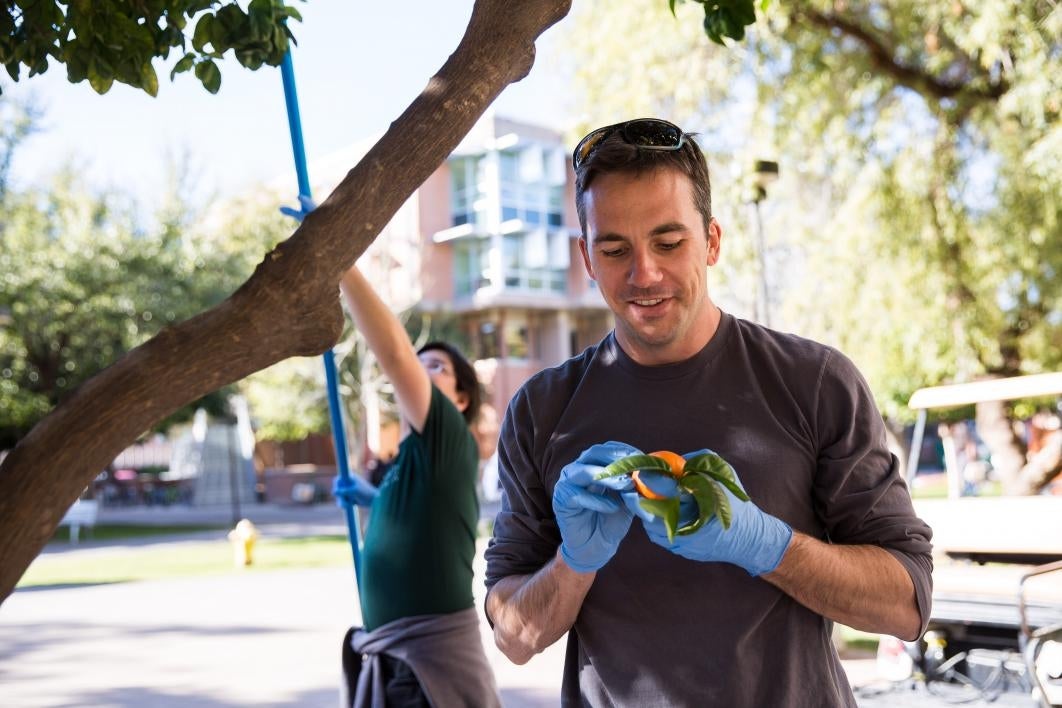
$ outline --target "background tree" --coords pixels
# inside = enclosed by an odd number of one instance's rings
[[[789,328],[835,344],[854,357],[871,382],[882,409],[897,428],[910,417],[905,403],[916,387],[949,381],[1051,370],[1062,364],[1062,277],[1062,176],[1055,167],[1062,156],[1062,67],[1059,59],[1062,16],[1053,2],[972,0],[944,3],[819,1],[774,4],[742,45],[726,52],[706,40],[694,21],[694,8],[679,3],[675,22],[660,0],[598,0],[581,5],[569,30],[580,39],[571,43],[587,123],[598,124],[641,113],[665,115],[704,133],[721,209],[748,201],[747,178],[754,158],[781,156],[781,178],[766,206],[773,294]],[[1011,490],[1036,486],[1019,482],[1024,450],[1003,407],[982,406],[980,427]],[[726,248],[732,249],[740,233],[753,233],[739,213]]]
[[[35,427],[0,464],[0,597],[6,597],[85,484],[128,443],[167,415],[196,398],[286,358],[319,354],[336,342],[344,320],[335,294],[341,274],[354,262],[408,197],[446,158],[506,85],[526,76],[534,61],[534,42],[541,33],[568,13],[569,0],[525,0],[514,13],[512,4],[498,0],[477,0],[465,36],[427,87],[323,203],[304,220],[292,236],[269,252],[248,281],[220,305],[159,333],[80,386]],[[49,13],[37,6],[8,5],[4,52],[20,52],[20,33],[29,13]],[[83,36],[50,12],[47,23],[60,24],[59,43]],[[148,23],[159,14],[137,5],[135,12]],[[182,9],[204,6],[206,1],[173,0]],[[46,57],[29,64],[38,73],[46,67]],[[156,44],[155,55],[164,56],[168,48]],[[55,2],[56,12],[70,6]]]
[[[188,236],[188,206],[176,190],[149,231],[138,225],[131,199],[115,192],[93,195],[78,178],[72,166],[57,172],[47,190],[2,190],[0,200],[0,314],[0,449],[10,448],[50,410],[81,383],[165,327],[217,303],[250,271],[239,274],[229,259]],[[4,136],[28,133],[16,110],[1,112]],[[217,411],[223,410],[223,392],[193,404]],[[9,161],[17,141],[10,141],[4,162]],[[175,414],[178,419],[191,415],[188,409]]]

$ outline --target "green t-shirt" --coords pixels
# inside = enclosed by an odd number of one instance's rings
[[[359,581],[363,620],[367,631],[402,617],[456,612],[473,606],[472,579],[479,508],[476,493],[478,470],[478,448],[460,411],[433,385],[429,412],[422,433],[412,432],[401,442],[395,463],[384,478],[372,506],[362,554],[362,572]]]

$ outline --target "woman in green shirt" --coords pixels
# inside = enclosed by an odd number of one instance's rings
[[[416,706],[437,705],[500,706],[491,670],[484,654],[472,592],[473,561],[479,509],[476,494],[479,449],[469,429],[479,410],[481,393],[474,369],[453,345],[434,341],[415,351],[405,330],[356,266],[346,273],[340,286],[354,322],[394,388],[404,432],[397,457],[375,494],[364,494],[367,483],[357,481],[362,493],[339,494],[372,503],[364,542],[359,583],[364,629],[354,631],[344,650],[369,657],[369,670],[362,670],[353,698],[359,706],[374,684],[385,688],[387,706]]]

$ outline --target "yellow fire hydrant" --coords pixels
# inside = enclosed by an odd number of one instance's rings
[[[259,535],[255,526],[250,520],[245,518],[240,520],[236,525],[234,529],[229,532],[228,537],[233,546],[234,558],[234,566],[241,567],[252,564],[252,554],[255,543]]]

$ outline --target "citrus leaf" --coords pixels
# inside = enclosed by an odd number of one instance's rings
[[[221,80],[221,76],[220,71],[213,61],[207,60],[196,65],[194,72],[197,78],[199,78],[205,88],[212,94],[216,94],[220,88]]]
[[[150,62],[146,62],[141,66],[140,77],[140,85],[142,89],[152,97],[156,97],[158,92],[158,80],[156,72]]]
[[[619,459],[608,465],[603,472],[597,475],[595,479],[602,479],[631,473],[636,470],[658,470],[670,473],[670,466],[667,461],[650,455],[640,454],[634,454]]]
[[[669,499],[659,500],[655,500],[643,498],[639,498],[639,504],[641,508],[653,515],[662,519],[665,525],[668,537],[669,543],[673,542],[679,517],[679,510],[680,505],[678,496]]]
[[[715,512],[719,519],[724,529],[729,529],[732,521],[732,510],[730,502],[721,484],[717,482],[713,479],[709,479],[709,488],[715,499]]]
[[[724,485],[736,497],[744,501],[749,501],[749,497],[737,481],[736,474],[729,463],[716,453],[706,453],[687,460],[686,469],[690,472],[705,474]]]
[[[683,480],[682,485],[694,498],[698,506],[698,517],[692,522],[678,529],[677,534],[682,535],[688,535],[698,530],[715,514],[716,498],[712,488],[713,482],[703,474],[695,473],[686,476]]]

